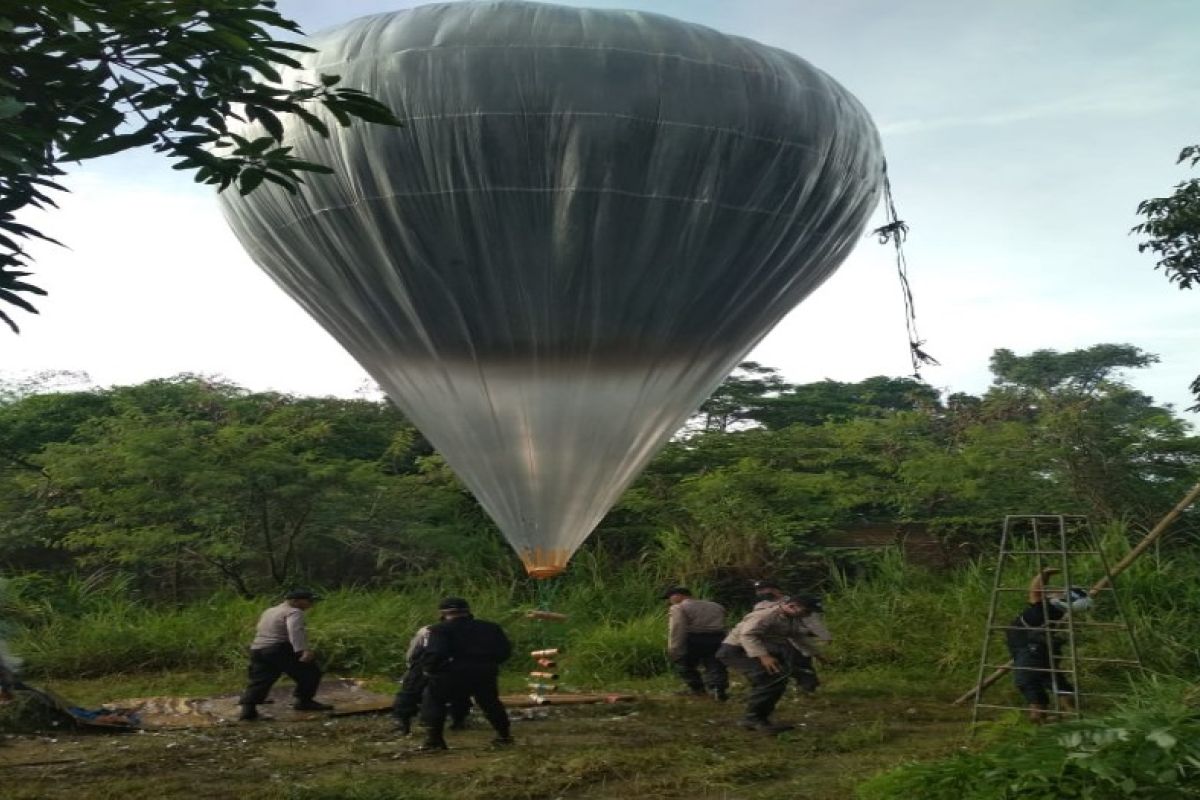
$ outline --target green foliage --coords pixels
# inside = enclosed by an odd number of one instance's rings
[[[1161,268],[1170,280],[1178,283],[1180,289],[1187,289],[1200,282],[1200,177],[1176,184],[1174,193],[1167,197],[1144,200],[1137,206],[1137,213],[1147,219],[1131,231],[1149,238],[1138,245],[1139,252],[1152,252],[1159,259],[1155,268]],[[1187,162],[1192,168],[1200,164],[1200,145],[1192,145],[1181,149],[1176,164]]]
[[[1159,358],[1130,345],[1101,344],[1089,348],[1062,353],[1052,350],[1038,350],[1026,356],[1018,356],[1008,349],[998,349],[991,358],[990,367],[998,385],[1010,385],[1041,393],[1048,393],[1057,390],[1070,390],[1087,393],[1099,389],[1117,370],[1143,368],[1158,362]]]
[[[864,800],[919,797],[928,800],[1056,800],[1060,798],[1180,800],[1197,797],[1200,783],[1200,712],[1183,709],[1125,710],[1101,718],[1084,720],[1028,731],[1009,730],[1003,741],[980,752],[964,753],[944,761],[911,765],[871,780],[859,788],[858,796]]]
[[[1137,246],[1140,252],[1152,252],[1158,259],[1155,268],[1161,268],[1171,282],[1177,283],[1180,289],[1188,289],[1200,283],[1200,178],[1193,178],[1177,184],[1173,193],[1169,196],[1144,200],[1137,206],[1137,213],[1145,217],[1146,221],[1134,227],[1131,232],[1148,237]],[[1181,149],[1176,164],[1187,162],[1193,168],[1200,164],[1200,145],[1192,145]],[[1200,375],[1189,387],[1199,402],[1189,410],[1200,411]]]
[[[776,370],[752,361],[747,361],[739,364],[733,374],[726,379],[700,407],[697,417],[700,430],[725,432],[731,430],[736,425],[754,417],[754,408],[767,398],[775,395],[788,386]]]
[[[24,295],[46,293],[25,281],[29,260],[20,242],[33,238],[58,243],[37,229],[15,221],[20,209],[55,207],[50,192],[64,190],[55,180],[64,174],[61,163],[100,157],[145,146],[175,161],[174,169],[192,171],[197,181],[224,189],[234,184],[243,195],[266,181],[295,192],[305,173],[330,173],[329,167],[295,158],[285,140],[286,124],[301,124],[327,136],[333,124],[348,126],[354,117],[371,123],[400,124],[389,109],[356,89],[339,86],[340,76],[322,73],[293,89],[280,88],[280,69],[300,66],[293,56],[311,48],[274,37],[301,33],[297,25],[277,12],[273,0],[44,0],[6,6],[0,17],[0,235],[0,301],[37,313]],[[262,134],[248,139],[230,130],[230,120],[258,123]],[[0,310],[0,319],[16,331],[14,320]]]
[[[304,581],[332,587],[449,576],[467,586],[484,574],[518,582],[521,568],[495,528],[440,456],[388,403],[256,393],[217,380],[185,375],[129,387],[69,392],[25,386],[0,389],[0,461],[0,563],[12,569],[128,577],[128,587],[150,602],[182,602],[223,587],[246,598]],[[954,397],[943,404],[920,383],[874,379],[846,386],[836,413],[779,428],[713,429],[682,437],[664,449],[598,529],[580,558],[594,558],[588,568],[609,574],[635,564],[647,586],[673,580],[710,587],[724,599],[740,604],[747,580],[767,574],[810,581],[820,576],[821,546],[863,523],[934,532],[948,548],[992,541],[998,519],[1009,513],[1031,511],[1088,514],[1133,528],[1151,525],[1200,474],[1200,442],[1177,417],[1117,380],[1115,369],[1151,358],[1132,347],[1103,345],[1072,353],[997,354],[1004,378],[981,398]],[[1196,529],[1190,516],[1177,525],[1181,537]],[[816,385],[827,399],[835,395],[825,382]]]
[[[101,392],[31,395],[0,407],[0,447],[11,454],[9,469],[0,471],[0,557],[35,567],[63,558],[84,569],[114,566],[137,577],[137,586],[153,596],[177,600],[220,582],[244,596],[304,579],[338,582],[366,574],[376,578],[428,569],[455,549],[495,561],[501,552],[497,535],[470,498],[407,423],[387,404],[362,401],[300,399],[276,394],[250,394],[237,387],[190,376]]]

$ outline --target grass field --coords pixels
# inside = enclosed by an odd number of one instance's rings
[[[926,759],[954,752],[967,743],[966,712],[948,704],[957,686],[929,687],[892,681],[873,690],[871,674],[831,674],[817,697],[788,696],[775,716],[798,726],[795,731],[776,738],[747,733],[733,725],[740,712],[740,690],[729,704],[672,697],[663,685],[635,687],[636,703],[514,711],[516,747],[498,751],[489,748],[491,733],[480,718],[469,731],[450,734],[451,751],[427,756],[412,751],[419,739],[395,737],[386,716],[345,717],[298,723],[231,724],[214,728],[110,735],[68,733],[8,736],[0,750],[0,778],[4,797],[19,800],[66,798],[276,798],[283,800],[422,800],[435,797],[468,800],[521,800],[537,798],[727,798],[839,800],[853,796],[855,784],[874,773],[912,759]],[[122,696],[235,687],[241,676],[141,676],[57,684],[53,688],[85,704]]]

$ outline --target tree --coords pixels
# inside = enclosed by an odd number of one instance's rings
[[[754,416],[755,409],[761,407],[766,398],[776,395],[788,386],[776,369],[764,366],[755,361],[747,361],[739,364],[735,370],[701,406],[695,419],[700,430],[725,432]]]
[[[994,383],[1001,386],[1008,384],[1045,395],[1060,389],[1085,393],[1093,392],[1112,377],[1117,370],[1131,368],[1143,368],[1159,361],[1158,357],[1127,344],[1098,344],[1089,348],[1062,353],[1049,349],[1038,350],[1026,356],[1017,356],[1009,349],[996,349],[990,360],[990,368],[994,375]]]
[[[32,3],[9,3],[0,13],[0,301],[36,314],[28,295],[45,295],[42,289],[25,281],[30,263],[23,243],[30,239],[59,242],[15,217],[20,210],[56,207],[50,193],[66,190],[55,180],[64,174],[62,165],[147,146],[175,161],[174,168],[194,173],[195,180],[223,190],[234,184],[245,195],[266,180],[295,192],[303,173],[330,173],[329,167],[295,158],[284,140],[284,118],[292,118],[326,136],[331,120],[345,127],[355,118],[379,124],[400,124],[389,109],[360,91],[339,86],[340,76],[322,73],[292,89],[280,87],[279,67],[299,67],[292,54],[312,51],[304,45],[274,38],[276,34],[300,34],[297,24],[275,12],[275,0],[44,0]],[[248,138],[230,130],[230,123],[256,122],[262,135]],[[16,332],[17,324],[1,309],[0,319]]]
[[[779,429],[795,424],[818,425],[832,421],[845,421],[858,417],[885,416],[891,413],[939,405],[938,392],[927,384],[910,377],[875,376],[856,383],[844,383],[830,380],[788,387],[775,396],[765,398],[759,406],[748,417],[768,428]]]
[[[1119,369],[1141,368],[1157,362],[1157,357],[1131,345],[1102,344],[1064,353],[1042,349],[1023,357],[998,349],[990,360],[996,383],[985,398],[984,410],[1000,410],[993,418],[1025,419],[1034,427],[1030,445],[1046,460],[1043,467],[1075,497],[1104,519],[1131,517],[1148,520],[1194,479],[1200,443],[1168,409],[1157,407],[1151,398],[1121,381]]]
[[[1166,197],[1144,200],[1137,206],[1137,213],[1145,217],[1146,221],[1134,227],[1131,231],[1149,238],[1138,245],[1139,252],[1150,251],[1158,257],[1156,268],[1161,268],[1171,282],[1178,283],[1179,289],[1188,289],[1200,283],[1200,178],[1193,178],[1176,184],[1174,193]],[[1196,167],[1200,162],[1200,145],[1192,145],[1182,149],[1176,163],[1189,162],[1189,166]],[[1199,402],[1189,410],[1200,411],[1200,375],[1192,383],[1190,388]]]

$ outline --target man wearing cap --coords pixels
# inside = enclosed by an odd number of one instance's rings
[[[726,634],[724,607],[712,601],[695,599],[687,588],[675,586],[666,590],[662,596],[670,603],[668,611],[668,655],[678,674],[688,687],[682,694],[702,697],[707,694],[720,702],[727,699],[728,676],[725,666],[715,656]],[[697,667],[703,667],[703,678]]]
[[[426,625],[419,629],[410,641],[406,654],[406,663],[407,669],[393,703],[393,715],[397,732],[405,736],[410,735],[412,719],[417,716],[428,681],[421,662],[429,642],[431,625]],[[471,705],[470,697],[460,696],[453,699],[449,711],[451,719],[450,730],[464,730]]]
[[[791,726],[771,723],[770,716],[786,689],[789,679],[795,679],[802,689],[814,683],[815,677],[809,660],[807,670],[799,657],[803,650],[815,646],[810,640],[816,638],[803,620],[810,611],[806,598],[785,597],[775,605],[751,612],[730,632],[718,650],[717,657],[728,666],[743,673],[752,687],[745,714],[739,725],[745,729],[774,734],[789,730]]]
[[[421,717],[427,728],[426,738],[419,751],[438,751],[448,749],[443,736],[448,707],[472,697],[496,733],[493,744],[499,746],[512,744],[509,721],[505,707],[499,697],[498,676],[499,666],[511,656],[511,643],[502,628],[494,623],[474,618],[466,600],[456,597],[447,597],[437,607],[443,620],[429,628],[429,638],[419,662],[430,681],[422,703]]]
[[[304,711],[331,711],[332,706],[314,700],[321,678],[321,672],[315,662],[315,654],[310,648],[307,636],[305,614],[320,598],[311,589],[297,588],[287,593],[283,602],[263,612],[259,619],[255,637],[250,646],[249,681],[240,699],[241,710],[240,721],[258,720],[257,706],[265,702],[272,687],[282,674],[288,675],[295,683],[293,709]]]
[[[756,580],[753,585],[756,601],[753,610],[760,610],[766,608],[772,607],[787,595],[777,583],[771,580]]]

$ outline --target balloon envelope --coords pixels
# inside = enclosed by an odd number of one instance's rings
[[[356,20],[310,39],[315,49],[283,81],[316,81],[318,73],[335,74],[394,108],[404,128],[356,123],[325,138],[290,120],[285,131],[297,157],[334,166],[337,175],[312,177],[295,196],[266,183],[246,197],[220,195],[230,226],[258,264],[352,354],[429,439],[486,509],[535,576],[554,574],[562,567],[640,470],[762,336],[839,265],[859,238],[881,190],[883,163],[877,134],[862,105],[830,78],[793,54],[654,14],[580,9],[522,2],[440,4]]]

